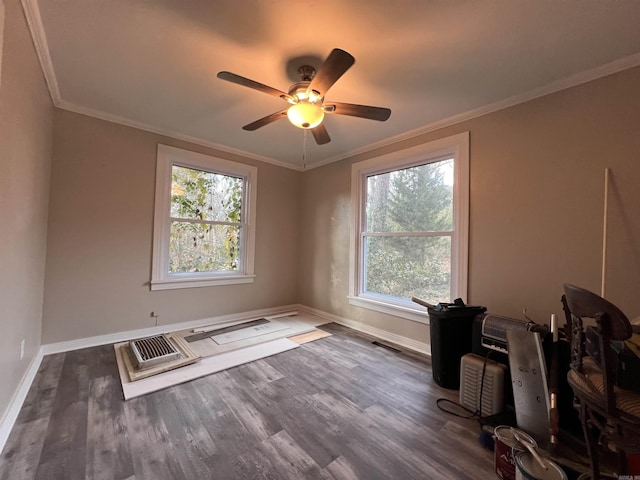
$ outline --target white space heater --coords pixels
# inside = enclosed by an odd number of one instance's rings
[[[481,412],[481,418],[500,413],[504,408],[504,379],[506,366],[471,353],[465,355],[461,358],[460,371],[460,380],[459,403],[468,409],[477,412]],[[481,389],[482,391],[482,401],[480,402]]]

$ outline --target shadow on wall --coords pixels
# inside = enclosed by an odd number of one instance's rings
[[[627,250],[632,254],[627,259],[632,267],[636,276],[640,277],[640,247],[635,239],[634,234],[631,227],[632,223],[630,217],[629,206],[624,203],[617,184],[616,179],[614,174],[610,174],[611,181],[610,186],[612,201],[612,211],[617,213],[620,223],[620,227],[622,231],[625,245]]]
[[[344,315],[346,314],[347,295],[349,294],[349,270],[350,240],[351,208],[351,200],[349,196],[341,196],[334,202],[332,210],[333,215],[330,216],[331,241],[330,262],[331,270],[329,298],[332,309]]]

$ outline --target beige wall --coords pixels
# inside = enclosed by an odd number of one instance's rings
[[[375,154],[381,154],[465,131],[470,131],[470,242],[468,303],[486,305],[491,312],[520,317],[523,307],[536,321],[547,322],[551,313],[562,314],[560,300],[563,282],[573,282],[599,293],[602,256],[604,169],[610,166],[612,174],[609,203],[608,255],[606,296],[621,307],[632,319],[640,313],[640,150],[640,67],[469,121],[380,150]],[[428,326],[349,305],[347,300],[349,275],[350,175],[351,163],[375,156],[370,153],[306,172],[303,178],[301,219],[300,302],[378,328],[423,341],[428,341]]]
[[[132,128],[61,110],[55,110],[54,147],[51,182],[50,219],[44,305],[43,344],[148,327],[156,324],[149,312],[159,312],[158,325],[168,324],[294,303],[297,299],[298,204],[300,172],[234,156]],[[157,291],[149,291],[151,266],[156,150],[158,142],[258,166],[256,254],[255,271],[257,276],[253,284]]]
[[[196,146],[143,131],[60,110],[55,111],[54,145],[44,311],[43,343],[55,342],[153,326],[150,311],[159,312],[160,325],[298,302],[421,341],[428,341],[427,326],[348,305],[347,301],[350,212],[350,165],[375,155],[371,153],[301,173]],[[634,215],[640,202],[638,189],[640,146],[636,130],[640,122],[640,95],[636,87],[640,79],[640,69],[633,69],[375,151],[378,155],[464,131],[471,133],[471,195],[469,303],[486,305],[494,313],[519,317],[524,307],[537,321],[547,321],[550,312],[560,313],[561,284],[567,280],[598,291],[600,283],[603,188],[603,169],[612,167],[608,241],[607,296],[633,317],[640,313],[640,226]],[[149,290],[156,143],[163,143],[253,164],[259,167],[256,284],[153,292]]]
[[[2,57],[0,93],[0,190],[0,326],[0,417],[1,419],[16,389],[40,346],[50,166],[53,108],[23,14],[18,0],[5,0],[4,51]],[[25,340],[24,358],[20,361],[20,343]]]

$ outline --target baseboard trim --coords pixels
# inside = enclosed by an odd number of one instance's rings
[[[374,327],[362,322],[357,321],[333,314],[311,307],[304,305],[298,305],[297,308],[308,312],[331,321],[355,330],[389,342],[419,353],[430,356],[431,354],[430,343],[422,342]]]
[[[148,336],[175,331],[201,327],[248,320],[282,313],[296,309],[297,305],[283,306],[225,315],[178,323],[162,325],[141,329],[119,332],[73,340],[47,344],[42,346],[43,354],[46,355],[56,353],[61,353],[96,346],[117,343],[143,337]]]
[[[29,365],[0,422],[0,454],[4,449],[5,445],[13,428],[23,404],[25,400],[44,356],[42,346],[34,356]]]
[[[289,305],[213,317],[180,323],[170,324],[91,337],[42,345],[39,353],[40,357],[51,354],[60,353],[91,347],[121,342],[143,337],[180,330],[247,320],[281,313],[293,310],[303,310],[325,319],[409,349],[422,354],[430,355],[431,351],[428,343],[419,341],[374,327],[367,324],[340,316],[318,309],[301,304]]]

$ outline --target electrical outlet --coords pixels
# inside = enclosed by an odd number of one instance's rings
[[[151,317],[157,318],[159,316],[159,312],[155,311],[152,311],[150,314]]]
[[[20,360],[22,360],[24,356],[25,345],[25,341],[24,338],[21,342],[20,347]]]

